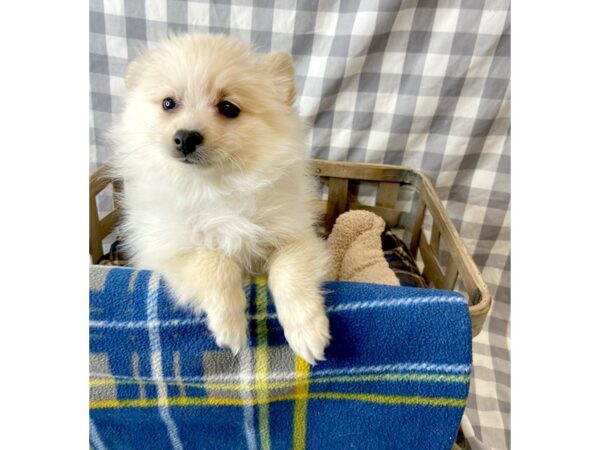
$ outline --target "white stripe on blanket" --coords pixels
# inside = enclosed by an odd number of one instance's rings
[[[249,382],[254,382],[255,378],[253,373],[252,354],[252,350],[248,348],[240,350],[240,378],[242,381],[241,397],[244,402],[244,427],[247,444],[249,450],[257,450],[256,439],[256,435],[254,427],[254,409],[252,393]]]
[[[450,297],[446,296],[438,297],[422,297],[378,300],[343,304],[327,308],[327,311],[335,313],[343,311],[348,311],[373,308],[380,308],[438,303],[466,304],[467,300],[461,296]],[[149,319],[146,321],[113,321],[89,320],[90,327],[97,328],[119,328],[130,329],[152,327],[167,327],[186,326],[204,323],[206,319],[203,317],[195,319],[171,319],[162,321]],[[277,313],[270,313],[266,315],[268,319],[277,319]],[[257,320],[258,315],[248,315],[249,320]]]
[[[468,374],[471,366],[464,364],[442,364],[420,363],[401,363],[388,365],[366,366],[352,368],[319,370],[315,368],[311,373],[310,378],[316,378],[328,376],[339,376],[359,374],[397,373],[418,372],[422,373],[447,374]],[[231,374],[211,375],[196,377],[164,377],[163,381],[174,382],[180,381],[190,383],[247,382],[251,382],[255,379],[254,375],[238,373],[239,374]],[[89,375],[94,378],[109,378],[139,381],[156,381],[152,378],[148,377],[133,377],[125,375],[117,375],[93,372]],[[274,372],[268,374],[268,381],[283,381],[296,379],[297,375],[295,372]]]
[[[162,353],[160,341],[159,327],[154,325],[158,322],[158,290],[160,279],[157,274],[153,274],[150,279],[148,284],[147,311],[148,322],[154,324],[148,328],[151,352],[152,378],[157,385],[158,397],[158,405],[159,413],[167,429],[168,435],[172,445],[175,450],[183,450],[183,446],[178,434],[177,427],[171,416],[168,405],[168,394],[166,385],[163,378],[162,361]]]
[[[92,443],[95,448],[95,450],[107,450],[106,446],[104,444],[92,419],[90,417],[89,421],[90,431],[89,429],[91,443]]]

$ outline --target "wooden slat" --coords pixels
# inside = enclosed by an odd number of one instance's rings
[[[475,295],[479,288],[478,283],[476,279],[478,271],[460,238],[454,226],[446,215],[442,205],[428,179],[424,179],[422,197],[433,218],[433,222],[439,226],[440,230],[447,238],[445,242],[450,253],[454,255],[457,262],[459,272],[463,278],[465,285],[470,296]]]
[[[399,211],[388,208],[376,207],[355,202],[349,202],[348,210],[365,210],[370,211],[378,215],[384,219],[387,225],[393,228],[395,227],[406,228],[404,223],[411,223],[411,215],[403,211]],[[319,200],[317,203],[317,209],[319,216],[324,223],[327,212],[328,201],[324,200]]]
[[[96,171],[90,176],[89,183],[89,188],[90,198],[94,197],[95,198],[99,193],[105,189],[107,185],[113,181],[109,175],[107,166],[103,166]]]
[[[397,226],[400,221],[402,213],[398,211],[388,208],[369,206],[371,205],[364,205],[357,202],[353,202],[349,204],[349,210],[364,210],[372,212],[383,218],[387,225],[393,228]]]
[[[119,215],[117,210],[113,210],[102,219],[99,224],[100,236],[102,240],[111,233],[119,219]]]
[[[380,207],[389,208],[395,208],[398,197],[400,186],[398,183],[384,182],[380,182],[378,188],[376,198],[376,206]]]
[[[456,281],[458,277],[458,270],[455,262],[452,257],[450,257],[441,285],[441,289],[453,290],[456,284]]]
[[[421,195],[417,201],[416,211],[414,215],[415,219],[411,231],[411,240],[409,248],[412,255],[416,260],[417,257],[417,252],[422,232],[422,227],[425,211],[425,205],[423,201]]]
[[[119,202],[120,198],[123,193],[123,184],[122,180],[115,180],[117,179],[113,180],[113,209],[119,210]]]
[[[433,252],[436,257],[438,257],[439,253],[440,237],[441,234],[438,227],[437,227],[435,223],[433,223],[431,233],[431,240],[430,245]]]
[[[330,178],[328,185],[328,203],[325,222],[326,231],[329,233],[333,227],[334,223],[338,216],[347,210],[348,196],[348,179],[340,178]]]
[[[436,288],[440,288],[443,278],[443,274],[442,269],[434,255],[430,246],[426,240],[425,235],[421,233],[421,237],[419,241],[419,248],[424,264],[424,268],[423,273],[428,282],[432,283]]]
[[[358,202],[359,193],[359,189],[361,184],[360,181],[352,180],[351,182],[349,179],[348,188],[347,203],[356,202]]]
[[[108,167],[102,166],[90,176],[89,183],[89,251],[92,262],[97,263],[103,254],[102,240],[110,234],[118,221],[120,213],[118,205],[115,201],[115,197],[122,191],[122,181],[114,179],[110,177]],[[107,214],[104,218],[100,219],[97,205],[96,197],[112,183],[113,190],[113,206],[114,210]]]
[[[103,247],[102,242],[113,230],[119,219],[119,214],[117,210],[112,211],[99,221],[97,219],[97,209],[95,205],[91,205],[90,210],[90,254],[93,261],[95,264],[103,255]],[[93,215],[96,215],[96,221],[94,221]]]
[[[102,248],[102,239],[100,236],[99,218],[95,195],[90,194],[89,201],[89,252],[93,262],[96,263],[101,257],[103,253]]]
[[[413,185],[420,189],[420,182],[421,178],[420,174],[416,171],[407,167],[375,164],[363,164],[321,160],[311,160],[316,175],[323,177],[331,177],[351,179],[367,181],[376,181],[393,182]]]
[[[411,230],[414,223],[414,215],[409,212],[407,212],[403,211],[400,215],[399,220],[399,222],[398,226],[403,229],[406,230]]]
[[[472,258],[466,249],[455,228],[445,211],[431,183],[427,178],[423,176],[421,193],[424,201],[433,218],[433,222],[438,224],[445,243],[452,258],[456,263],[458,271],[469,295],[470,312],[474,337],[481,331],[492,301],[489,290]]]

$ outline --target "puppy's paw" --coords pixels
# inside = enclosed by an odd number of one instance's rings
[[[329,321],[323,310],[318,313],[300,320],[295,320],[289,323],[284,326],[284,332],[286,339],[292,350],[309,364],[313,365],[320,360],[325,360],[324,351],[330,342],[329,325]]]
[[[219,320],[211,321],[209,327],[219,347],[230,349],[235,355],[248,344],[247,336],[248,324],[245,313],[238,314],[232,315],[223,320]]]
[[[222,329],[217,332],[213,333],[215,337],[216,343],[219,347],[223,348],[227,348],[231,350],[234,354],[238,354],[240,350],[246,347],[247,343],[246,330],[241,331],[236,329]]]
[[[235,355],[243,348],[247,346],[247,338],[248,322],[244,309],[225,312],[217,316],[209,314],[208,326],[214,337],[218,346],[222,348],[229,348]]]

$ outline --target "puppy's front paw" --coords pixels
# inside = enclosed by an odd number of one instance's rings
[[[210,321],[209,327],[215,339],[218,346],[222,348],[229,348],[236,354],[247,345],[247,327],[248,327],[246,315],[243,313],[222,317],[217,320]]]
[[[229,348],[236,354],[247,345],[247,338],[248,322],[245,310],[245,295],[241,287],[236,294],[236,298],[229,298],[227,304],[230,306],[225,309],[214,311],[208,311],[208,327],[215,338],[217,345],[222,348]]]
[[[307,316],[299,320],[293,320],[284,325],[284,332],[286,339],[292,350],[309,364],[313,365],[319,360],[325,360],[324,351],[330,342],[329,325],[329,321],[323,310],[311,316]]]

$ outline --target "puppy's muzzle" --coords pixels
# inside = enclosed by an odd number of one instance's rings
[[[195,131],[185,130],[178,130],[174,135],[173,139],[176,149],[180,152],[185,156],[190,154],[197,150],[197,148],[201,146],[204,140],[203,136],[199,132]]]

